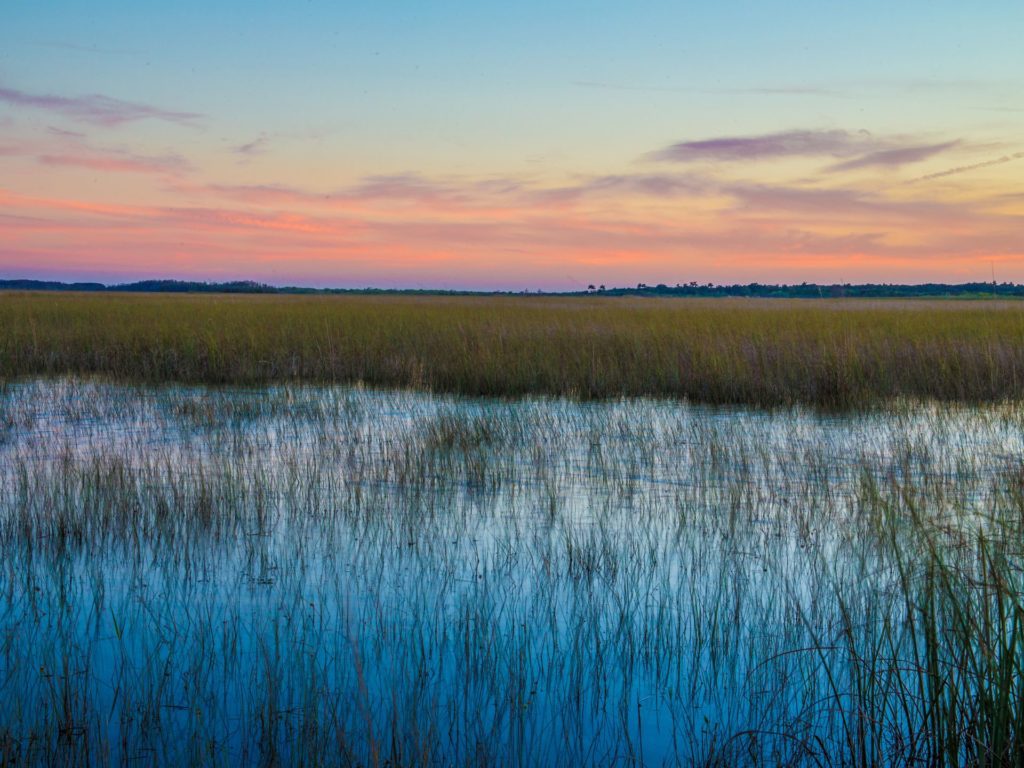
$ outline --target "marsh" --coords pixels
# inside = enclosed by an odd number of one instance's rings
[[[982,404],[1024,398],[1024,304],[1016,301],[660,299],[531,296],[527,297],[378,295],[306,296],[5,292],[0,303],[0,377],[95,375],[146,384],[180,383],[229,385],[352,384],[490,397],[549,395],[589,399],[665,397],[712,404],[767,407],[801,405],[838,410],[863,410],[901,397]]]
[[[0,394],[0,747],[4,764],[164,764],[581,765],[1006,763],[1022,757],[1021,534],[1024,523],[1024,409],[1014,404],[964,406],[907,400],[860,413],[722,408],[643,398],[590,402],[544,397],[502,400],[344,386],[282,385],[255,389],[117,384],[91,379],[61,378],[7,383]]]

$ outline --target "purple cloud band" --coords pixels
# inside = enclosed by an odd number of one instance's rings
[[[817,156],[821,155],[848,156],[873,146],[872,136],[866,132],[851,133],[843,130],[796,130],[754,136],[720,137],[695,141],[680,142],[650,154],[649,159],[676,162],[687,162],[701,160],[738,161],[795,156]]]
[[[937,144],[910,146],[867,153],[859,157],[832,166],[829,170],[836,171],[846,171],[869,167],[896,167],[921,161],[957,146],[961,143],[955,140]]]
[[[148,119],[153,119],[180,124],[190,124],[203,116],[198,113],[166,110],[148,105],[125,101],[98,94],[75,97],[30,93],[7,87],[0,87],[0,101],[17,106],[56,112],[76,120],[106,127],[113,127],[126,123]]]
[[[647,158],[652,160],[685,163],[700,161],[717,161],[722,162],[763,160],[790,157],[831,157],[845,159],[827,169],[834,172],[848,171],[868,167],[895,167],[918,162],[961,145],[962,141],[954,140],[938,143],[922,143],[906,137],[877,137],[866,131],[835,130],[796,130],[749,136],[723,137],[677,143],[649,154]]]

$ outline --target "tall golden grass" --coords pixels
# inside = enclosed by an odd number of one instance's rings
[[[92,373],[122,380],[250,385],[280,381],[355,382],[474,395],[509,396],[548,394],[593,398],[648,395],[685,398],[704,403],[767,405],[804,404],[826,407],[856,407],[892,398],[907,397],[970,402],[996,401],[1024,395],[1024,305],[1011,302],[711,300],[522,297],[306,296],[236,296],[1,293],[0,298],[0,377]]]

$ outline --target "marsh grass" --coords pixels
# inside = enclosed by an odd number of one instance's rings
[[[0,292],[0,377],[99,374],[125,381],[255,385],[290,382],[353,383],[479,396],[563,395],[584,398],[665,396],[712,404],[807,405],[846,409],[906,397],[969,402],[995,402],[1024,395],[1024,305],[1010,302],[677,300],[433,297],[186,296],[25,293]]]
[[[283,386],[261,391],[127,386],[63,378],[9,384],[0,395],[0,413],[9,425],[0,452],[0,762],[7,765],[235,764],[374,765],[1015,765],[1022,758],[1022,467],[1024,413],[1015,405],[971,408],[903,401],[869,414],[830,416],[799,409],[769,411],[708,409],[665,401],[472,400],[366,389]]]

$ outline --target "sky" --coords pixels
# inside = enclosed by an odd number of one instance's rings
[[[173,3],[1,0],[0,5],[0,278],[120,281],[153,278],[257,281],[314,286],[552,290],[645,283],[851,282],[1024,281],[1024,2],[826,2],[470,2],[180,1]]]

